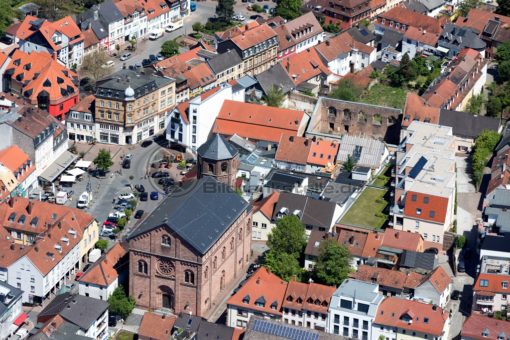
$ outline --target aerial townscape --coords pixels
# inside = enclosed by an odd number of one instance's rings
[[[510,340],[510,29],[510,0],[0,0],[0,340],[287,340],[414,340]]]

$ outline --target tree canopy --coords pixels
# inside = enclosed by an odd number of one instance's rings
[[[270,271],[284,280],[289,281],[294,278],[299,278],[303,271],[304,271],[299,262],[295,257],[287,253],[283,253],[269,252],[265,258],[265,266],[270,269]]]
[[[277,5],[275,9],[275,16],[280,16],[287,20],[291,20],[301,16],[301,9],[303,5],[303,0],[280,0]]]
[[[354,85],[352,81],[347,79],[339,81],[337,88],[331,93],[331,97],[338,99],[349,101],[358,101],[361,95],[361,89]]]
[[[99,239],[95,244],[95,248],[97,248],[101,250],[102,252],[106,250],[108,246],[108,241],[104,239]]]
[[[483,172],[486,164],[494,149],[499,141],[500,137],[499,133],[495,131],[484,130],[476,139],[475,142],[474,150],[471,156],[472,167],[473,171],[473,179],[476,186],[479,186],[482,181],[483,177]]]
[[[86,54],[83,59],[82,63],[80,67],[80,74],[84,75],[93,79],[96,81],[101,79],[107,76],[112,72],[111,68],[107,67],[103,67],[109,59],[108,55],[104,51],[100,50],[89,54]]]
[[[352,157],[351,155],[348,155],[347,159],[343,164],[343,169],[347,172],[351,173],[356,165],[356,163]]]
[[[113,161],[112,161],[110,152],[109,151],[105,149],[101,149],[98,154],[97,156],[93,161],[97,168],[105,172],[113,165]]]
[[[109,308],[109,312],[115,315],[121,316],[124,319],[126,319],[132,311],[135,306],[135,301],[132,297],[128,297],[125,292],[122,286],[118,286],[114,291],[108,300]]]
[[[471,9],[479,7],[481,2],[480,0],[465,0],[461,2],[460,2],[458,10],[460,15],[463,16],[467,16],[467,15]]]
[[[285,95],[280,87],[274,86],[270,89],[269,89],[265,96],[264,95],[263,100],[268,106],[277,107],[281,107],[283,103],[285,96]]]
[[[350,260],[350,254],[348,250],[345,246],[338,244],[336,240],[330,239],[322,241],[319,251],[319,255],[315,266],[313,275],[316,281],[316,282],[328,285],[338,286],[346,279],[351,269],[349,262]]]
[[[235,1],[233,0],[219,0],[217,5],[216,8],[216,13],[218,20],[229,23],[234,14],[234,5]]]
[[[161,53],[164,57],[168,58],[179,53],[179,44],[174,40],[168,40],[163,43],[161,47]]]
[[[499,14],[506,16],[510,16],[510,1],[508,0],[497,0],[498,6],[496,9],[496,13]]]

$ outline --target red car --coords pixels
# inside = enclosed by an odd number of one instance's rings
[[[106,220],[105,220],[103,224],[103,228],[113,229],[117,227],[116,223]]]

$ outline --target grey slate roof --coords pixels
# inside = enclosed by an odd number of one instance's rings
[[[473,30],[469,28],[465,27],[460,27],[451,23],[447,23],[444,27],[439,38],[438,44],[443,47],[450,49],[460,50],[464,48],[472,48],[478,50],[482,50],[486,48],[486,43],[478,37],[478,34]]]
[[[296,209],[300,211],[299,216],[302,223],[308,226],[323,227],[328,229],[334,221],[333,221],[336,205],[335,203],[311,198],[305,195],[294,194],[287,192],[281,192],[278,202],[277,202],[274,210],[272,219],[276,221],[282,209],[286,208],[288,212],[285,214],[292,215]]]
[[[510,190],[505,189],[497,188],[488,196],[488,206],[484,209],[484,214],[490,218],[495,219],[495,225],[499,230],[497,231],[504,233],[510,233]]]
[[[47,306],[39,315],[39,318],[46,316],[54,316],[58,314],[67,321],[79,327],[83,330],[88,330],[93,324],[108,308],[108,303],[105,301],[79,295],[73,295],[69,293],[66,293],[59,295],[51,302]]]
[[[13,306],[11,305],[16,302],[20,298],[23,293],[22,290],[19,289],[10,285],[5,282],[0,281],[0,317],[9,309]]]
[[[382,48],[389,46],[395,47],[399,46],[403,39],[403,33],[390,29],[386,28],[382,37],[380,41],[381,45],[381,49]]]
[[[233,49],[217,55],[207,60],[207,62],[214,74],[218,74],[239,64],[243,61],[242,60],[237,51]]]
[[[347,184],[330,181],[324,189],[321,195],[322,198],[328,201],[334,202],[342,206],[349,198],[353,193],[361,188]]]
[[[359,312],[353,308],[350,313],[364,315],[375,316],[379,305],[385,297],[381,294],[379,294],[379,289],[378,284],[354,279],[346,279],[337,289],[333,295],[330,304],[330,309],[335,310],[343,309],[340,304],[342,297],[355,300],[356,302],[369,303],[369,309],[367,313]]]
[[[237,155],[238,151],[235,146],[228,141],[224,139],[224,137],[219,134],[215,134],[198,148],[197,152],[200,157],[211,160],[215,160],[215,161],[232,159]]]
[[[410,10],[423,14],[427,14],[428,10],[428,9],[422,2],[412,0],[405,3],[405,7]]]
[[[480,116],[465,112],[446,110],[441,110],[439,120],[439,125],[442,125],[452,127],[452,131],[455,136],[474,139],[484,130],[499,131],[499,120],[495,118],[486,116]]]
[[[429,11],[431,11],[438,8],[439,7],[443,6],[445,3],[445,1],[443,0],[418,0],[418,2],[419,2],[425,6]]]
[[[274,171],[267,175],[268,180],[264,187],[266,187],[279,190],[290,191],[294,189],[296,185],[300,186],[303,182],[305,178],[305,176],[296,175],[278,171]]]
[[[489,235],[485,236],[482,242],[481,249],[485,250],[489,250],[503,252],[508,252],[509,250],[508,244],[509,246],[510,242],[510,234],[505,234],[501,236]]]
[[[293,90],[295,86],[292,80],[281,64],[282,63],[277,63],[265,71],[256,76],[256,78],[259,83],[260,87],[265,94],[275,86],[280,88],[284,94],[286,94]]]
[[[364,44],[367,44],[375,40],[376,36],[374,33],[367,28],[362,26],[358,28],[354,26],[347,30],[347,33],[355,40]]]
[[[437,266],[437,262],[435,256],[435,254],[431,253],[424,253],[420,252],[408,251],[404,250],[403,254],[401,255],[400,262],[400,267],[411,268],[422,269],[426,270],[431,271]]]
[[[204,177],[188,187],[175,191],[163,200],[157,208],[129,235],[129,240],[146,233],[160,226],[165,225],[198,252],[203,255],[208,251],[231,225],[250,205],[225,184],[221,183],[210,177]]]

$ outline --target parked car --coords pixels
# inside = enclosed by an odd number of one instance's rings
[[[145,192],[145,186],[144,188],[143,184],[138,184],[140,185],[135,185],[135,189],[139,192],[141,193]]]
[[[269,13],[269,5],[265,4],[263,7],[263,10],[267,13]]]
[[[131,160],[129,159],[124,159],[122,165],[123,168],[126,169],[130,169],[131,164]]]
[[[142,67],[146,67],[151,65],[152,63],[152,61],[148,59],[143,59],[142,62]]]
[[[108,326],[110,327],[114,327],[116,326],[118,321],[122,320],[122,317],[113,314],[109,314],[108,321]]]
[[[125,61],[131,57],[131,53],[127,52],[127,53],[122,54],[120,58],[121,61]]]
[[[175,181],[171,178],[161,178],[158,182],[158,184],[164,186],[164,187],[174,185],[175,183]]]
[[[108,220],[105,220],[103,223],[103,230],[106,229],[113,229],[117,227],[116,223],[112,222]]]
[[[169,177],[169,173],[168,172],[160,171],[156,171],[158,172],[154,172],[151,176],[153,178],[162,178]]]
[[[195,2],[192,1],[190,4],[190,11],[192,12],[196,11],[197,6]]]
[[[120,199],[128,200],[136,198],[135,197],[133,193],[122,193],[117,197]]]
[[[146,140],[141,143],[141,147],[145,148],[146,147],[150,146],[153,142],[152,140]]]
[[[137,210],[134,216],[135,219],[139,219],[143,216],[144,212],[144,210]]]
[[[156,56],[158,61],[161,61],[165,59],[165,57],[160,53],[159,52]]]
[[[159,60],[158,59],[156,55],[152,54],[150,56],[149,54],[149,59],[151,62],[155,62]]]
[[[463,257],[459,257],[459,259],[457,267],[457,271],[461,273],[465,272],[466,271],[464,258]]]
[[[154,192],[151,192],[150,196],[151,200],[158,200],[159,196],[157,191],[152,191]]]
[[[116,212],[110,213],[108,217],[110,218],[111,217],[117,218],[118,219],[127,217],[125,216],[127,215],[123,212],[119,211],[114,211]]]
[[[113,234],[114,234],[112,230],[108,229],[103,229],[100,236],[103,237],[109,237]]]
[[[137,71],[140,67],[141,69],[142,65],[138,63],[131,65],[128,66],[128,69],[135,71]]]
[[[113,67],[115,63],[114,62],[113,60],[109,60],[105,62],[106,63],[102,65],[102,68],[108,68]]]
[[[148,199],[148,193],[146,192],[142,192],[140,195],[140,201],[147,201]]]
[[[459,290],[454,290],[451,295],[451,299],[454,300],[459,300],[461,296],[461,294]]]

